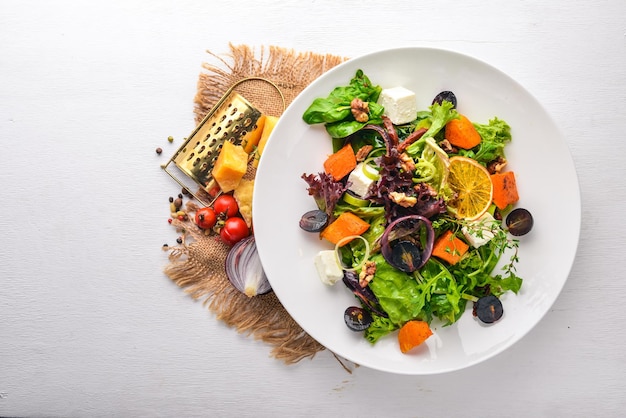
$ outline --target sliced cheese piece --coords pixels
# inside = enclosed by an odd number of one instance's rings
[[[368,168],[364,162],[362,162],[357,164],[355,168],[350,174],[348,178],[348,182],[350,183],[349,189],[357,195],[361,197],[365,196],[371,184],[375,182],[375,180],[370,178],[365,174],[365,170],[368,170]]]
[[[257,150],[257,154],[253,162],[253,166],[257,167],[265,147],[268,139],[275,126],[278,121],[278,117],[274,116],[266,115],[265,121],[262,135],[258,143]]]
[[[247,170],[248,155],[242,146],[225,141],[221,149],[212,171],[212,175],[224,193],[228,193],[237,187]]]
[[[252,130],[245,136],[243,145],[245,151],[249,154],[254,151],[258,144],[262,136],[266,119],[266,115],[261,115]]]
[[[249,228],[253,227],[252,226],[252,201],[254,186],[254,180],[242,179],[237,187],[234,191],[233,195],[238,205],[239,211],[246,223]]]
[[[472,247],[477,248],[489,242],[495,235],[493,230],[500,227],[497,222],[489,212],[487,212],[476,220],[472,222],[467,226],[462,226],[462,232],[465,237]]]

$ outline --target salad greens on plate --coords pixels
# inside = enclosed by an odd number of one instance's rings
[[[333,151],[317,174],[302,174],[317,208],[303,216],[299,226],[335,244],[332,255],[322,249],[315,261],[321,280],[330,285],[341,281],[357,298],[359,306],[346,307],[345,322],[351,330],[363,332],[364,338],[373,343],[397,330],[402,351],[409,350],[430,336],[407,332],[418,322],[447,326],[458,322],[470,303],[474,315],[484,323],[498,322],[504,309],[499,297],[508,292],[519,293],[523,279],[516,274],[518,236],[526,234],[532,227],[532,215],[524,209],[515,207],[518,199],[514,173],[507,165],[505,147],[512,139],[509,124],[495,116],[483,124],[472,122],[457,110],[457,99],[452,91],[436,94],[429,109],[417,109],[414,93],[402,88],[383,88],[375,84],[359,69],[347,85],[336,87],[326,97],[316,98],[301,117],[308,124],[323,124],[333,145]]]

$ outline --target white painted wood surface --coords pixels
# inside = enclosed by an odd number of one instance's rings
[[[623,0],[431,1],[249,1],[228,2],[147,0],[75,1],[3,0],[0,4],[0,180],[4,213],[0,219],[3,247],[0,251],[0,416],[394,416],[441,417],[445,416],[520,417],[623,416],[625,407],[626,369],[624,294],[626,290],[624,202],[626,102],[626,4]],[[278,45],[298,50],[354,56],[386,47],[413,45],[450,48],[483,59],[516,79],[541,101],[564,132],[580,177],[583,205],[582,233],[578,256],[564,290],[545,319],[519,343],[489,362],[455,373],[425,377],[395,376],[361,368],[348,375],[328,352],[289,367],[269,357],[269,348],[222,325],[201,304],[193,302],[161,273],[167,259],[160,246],[176,237],[166,223],[168,198],[176,189],[160,169],[154,149],[161,145],[168,154],[167,135],[183,138],[193,127],[192,101],[201,64],[211,58],[204,51],[227,53],[229,44]],[[546,178],[546,187],[559,187]]]

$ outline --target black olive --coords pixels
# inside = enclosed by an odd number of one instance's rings
[[[299,222],[299,227],[308,232],[320,232],[327,225],[328,221],[328,215],[324,212],[320,210],[312,210],[304,214]]]
[[[452,91],[442,91],[434,98],[432,104],[433,104],[437,103],[441,105],[444,100],[449,102],[452,103],[454,109],[457,105],[457,99],[455,95]]]
[[[496,296],[492,295],[488,295],[480,298],[474,304],[473,311],[475,316],[476,316],[484,323],[490,324],[498,320],[502,317],[503,313],[503,307],[501,302]]]
[[[392,264],[400,270],[408,273],[415,271],[421,263],[422,259],[420,250],[413,242],[404,240],[406,241],[400,241],[392,245]]]
[[[348,307],[344,313],[344,319],[348,328],[356,332],[363,331],[369,327],[372,323],[373,319],[370,313],[366,310],[362,308],[358,307]]]
[[[533,218],[531,214],[528,210],[521,208],[517,208],[510,212],[506,218],[506,225],[508,229],[509,233],[515,236],[521,236],[526,234],[531,231],[533,226],[534,222]]]

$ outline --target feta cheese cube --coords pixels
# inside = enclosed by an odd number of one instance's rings
[[[336,258],[335,251],[331,250],[322,250],[314,257],[314,263],[321,281],[325,284],[330,285],[334,285],[335,283],[343,278],[343,271],[337,262]]]
[[[357,195],[361,197],[365,196],[370,186],[374,181],[367,176],[364,171],[369,168],[365,167],[363,162],[357,164],[357,165],[350,174],[347,181],[351,183],[348,189]]]
[[[378,103],[384,107],[384,114],[396,125],[407,123],[417,118],[417,102],[415,93],[403,87],[400,86],[387,89],[383,89],[379,97]]]
[[[487,212],[475,221],[474,221],[467,226],[462,226],[462,232],[471,246],[477,248],[489,242],[495,235],[493,231],[497,228],[501,228],[497,222],[489,212]]]

